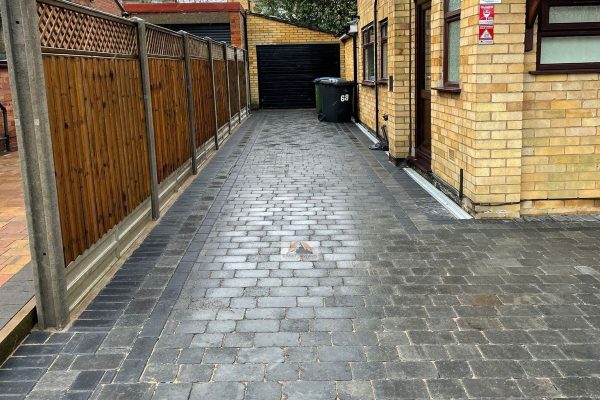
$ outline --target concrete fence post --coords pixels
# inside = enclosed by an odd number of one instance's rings
[[[216,89],[214,61],[213,46],[213,41],[210,39],[208,39],[209,61],[210,70],[212,83],[213,101],[215,121],[215,132],[214,136],[215,142],[215,149],[217,150],[219,149],[218,136],[219,125],[218,118],[218,113],[217,100]]]
[[[246,90],[246,109],[247,115],[249,115],[251,111],[251,91],[249,79],[249,70],[250,66],[249,59],[249,54],[247,50],[244,51],[245,66],[245,70]]]
[[[192,163],[192,172],[195,176],[198,172],[197,157],[196,122],[193,89],[192,80],[190,52],[190,37],[188,33],[182,31],[178,33],[183,35],[186,78],[186,86],[188,105],[188,119],[190,127],[190,139]]]
[[[155,142],[152,101],[147,48],[147,42],[146,25],[144,20],[136,17],[131,19],[137,23],[137,29],[139,60],[141,75],[145,117],[148,155],[151,190],[151,198],[152,217],[155,221],[160,218],[160,211],[159,190]]]
[[[66,275],[55,172],[44,72],[39,34],[39,21],[35,1],[10,0],[0,0],[4,42],[7,53],[8,64],[20,158],[30,246],[39,326],[43,329],[50,328],[62,329],[67,323],[69,318],[69,310],[66,281]]]
[[[227,50],[228,47],[226,43],[223,43],[223,54],[225,62],[226,74],[227,92],[228,114],[228,134],[231,135],[232,129],[232,120],[231,103],[231,99],[229,71],[229,66]]]
[[[242,111],[241,100],[240,81],[239,68],[238,51],[239,50],[235,49],[235,55],[234,60],[236,68],[236,81],[238,97],[238,121],[240,125],[241,123],[241,117]]]

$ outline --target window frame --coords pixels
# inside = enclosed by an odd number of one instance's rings
[[[389,70],[388,66],[389,56],[389,49],[388,45],[389,35],[388,29],[389,29],[388,19],[386,18],[379,22],[380,41],[379,48],[379,58],[378,62],[379,66],[379,81],[383,83],[387,83],[389,76]],[[384,52],[383,50],[385,46],[386,52],[386,56],[384,61]],[[383,36],[383,27],[385,27],[385,36]]]
[[[363,60],[363,82],[374,82],[376,64],[373,68],[374,73],[372,77],[368,75],[368,69],[369,63],[374,63],[373,57],[368,57],[368,52],[371,48],[375,49],[374,30],[374,23],[372,22],[363,27],[361,31],[362,58]],[[367,34],[370,41],[366,42],[365,38]]]
[[[590,63],[567,63],[545,64],[541,63],[542,50],[541,45],[544,37],[565,37],[588,36],[600,36],[600,23],[574,23],[554,24],[549,21],[551,7],[572,6],[600,5],[600,0],[580,0],[575,4],[570,0],[545,0],[541,6],[538,22],[537,37],[537,43],[536,70],[542,72],[596,72],[600,71],[600,62]]]
[[[458,21],[460,27],[462,2],[458,9],[453,11],[449,11],[449,4],[450,0],[444,0],[444,43],[443,48],[444,52],[443,61],[443,82],[444,88],[453,89],[460,89],[460,72],[458,81],[450,81],[448,77],[449,73],[448,64],[449,66],[449,48],[450,44],[449,37],[449,27],[451,23]],[[459,68],[460,66],[460,45],[459,47]],[[460,29],[459,30],[459,37],[460,35]]]

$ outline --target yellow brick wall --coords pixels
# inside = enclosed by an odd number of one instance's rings
[[[358,47],[357,53],[358,63],[359,117],[362,123],[374,132],[376,126],[375,119],[375,86],[364,83],[363,62],[362,29],[372,23],[374,18],[374,0],[358,0],[358,12],[360,16],[359,25],[359,31],[357,39]],[[390,153],[393,157],[402,158],[406,156],[404,147],[406,140],[397,133],[398,122],[396,110],[396,95],[390,91],[387,83],[381,83],[377,86],[379,94],[379,127],[386,126],[388,136],[390,144]],[[379,0],[378,5],[376,24],[388,18],[388,73],[394,77],[398,76],[395,59],[393,55],[397,53],[396,47],[399,39],[399,33],[393,30],[399,28],[399,24],[394,23],[396,4],[395,0]],[[377,65],[379,78],[383,80],[380,71],[381,47],[377,48],[378,58]],[[388,121],[383,120],[386,113],[389,117]],[[380,39],[380,32],[378,32],[378,44]],[[394,90],[398,90],[395,85]]]
[[[495,5],[495,43],[491,45],[478,45],[479,0],[462,0],[461,15],[461,93],[451,93],[433,90],[431,99],[432,171],[437,178],[458,190],[460,170],[464,171],[464,207],[480,218],[508,218],[535,214],[600,213],[600,73],[535,75],[528,73],[535,70],[536,50],[525,53],[525,0],[507,0]],[[408,135],[415,129],[414,78],[414,52],[415,8],[411,0],[380,0],[378,20],[388,18],[390,36],[389,69],[394,76],[394,92],[389,92],[386,86],[379,86],[381,115],[390,113],[391,156],[402,158],[408,153]],[[432,0],[431,37],[432,87],[441,84],[443,67],[443,0]],[[374,129],[374,87],[360,85],[360,118],[365,125]],[[373,0],[358,0],[361,29],[373,21]],[[359,82],[362,78],[362,45],[358,46]]]
[[[248,29],[248,38],[250,69],[251,99],[252,106],[256,108],[259,104],[257,53],[256,46],[261,45],[294,44],[304,44],[308,43],[315,44],[340,44],[339,39],[333,35],[313,30],[303,28],[259,16],[255,14],[249,14],[247,19]],[[343,45],[340,49],[341,74],[345,74],[344,67],[344,62],[345,58]]]
[[[474,108],[474,101],[476,97],[473,65],[476,61],[475,48],[477,39],[473,34],[473,24],[477,23],[467,17],[473,6],[464,3],[461,12],[461,46],[460,53],[461,65],[460,70],[461,94],[450,93],[432,90],[431,97],[432,170],[437,177],[454,188],[458,188],[460,169],[464,169],[464,193],[467,198],[474,198],[477,192],[476,187],[476,177],[481,171],[476,170],[474,159],[478,155],[475,148],[475,130],[476,112]],[[431,79],[432,87],[440,86],[443,78],[443,33],[444,29],[443,4],[442,0],[434,0],[431,7]],[[488,156],[488,152],[482,154]],[[470,33],[470,37],[465,33]]]
[[[354,80],[353,53],[353,37],[341,42],[341,46],[344,56],[342,66],[343,71],[342,76],[344,79],[352,81]]]
[[[479,0],[463,0],[461,10],[461,47],[460,51],[461,67],[461,94],[452,94],[439,92],[432,94],[432,167],[434,174],[457,189],[460,169],[464,169],[466,206],[479,217],[493,218],[518,217],[520,208],[523,82],[525,0],[504,0],[502,4],[495,4],[495,41],[493,45],[478,45]],[[433,21],[432,44],[435,63],[434,82],[442,79],[443,57],[443,5],[441,0],[435,0],[432,9]]]
[[[394,158],[405,159],[410,155],[409,136],[412,135],[411,126],[415,113],[414,88],[410,78],[415,75],[415,55],[412,40],[415,30],[414,1],[401,1],[395,0],[391,6],[391,17],[388,21],[390,34],[390,62],[389,70],[393,72],[394,82],[394,91],[391,95],[390,101],[390,110],[393,115],[395,123],[393,144],[390,148],[390,153]]]
[[[600,75],[596,73],[582,73],[542,75],[532,75],[526,72],[524,87],[523,138],[522,161],[523,165],[522,182],[522,215],[533,215],[553,213],[567,214],[576,213],[600,213]],[[525,60],[525,72],[534,71],[536,67],[536,50],[526,53]]]

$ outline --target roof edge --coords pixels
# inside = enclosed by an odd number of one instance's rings
[[[244,12],[241,4],[233,2],[229,3],[128,3],[124,4],[125,11],[129,13],[175,13],[198,12]]]
[[[125,8],[121,0],[115,0],[116,3],[121,10],[122,12],[126,12]]]

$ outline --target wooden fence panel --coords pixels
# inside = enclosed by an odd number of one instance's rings
[[[240,90],[241,104],[242,109],[245,109],[247,106],[247,98],[246,75],[246,67],[244,61],[238,61],[238,77]]]
[[[191,154],[191,146],[189,132],[189,122],[187,116],[187,102],[185,68],[184,61],[168,59],[150,58],[149,63],[152,99],[158,179],[159,183],[165,180],[189,159]]]
[[[157,26],[147,26],[147,49],[149,57],[149,70],[152,100],[157,169],[159,183],[163,182],[191,157],[191,147],[189,119],[187,115],[188,110],[183,37],[173,32]]]
[[[195,114],[196,141],[197,147],[200,147],[209,141],[213,140],[215,133],[215,122],[214,97],[212,87],[212,77],[210,67],[210,61],[209,50],[210,42],[193,37],[190,37],[190,65],[192,85],[192,93],[194,102]]]
[[[227,124],[229,119],[228,110],[229,105],[227,99],[227,79],[226,65],[224,60],[214,60],[215,84],[216,88],[217,104],[218,123],[219,127],[223,127]]]
[[[241,50],[192,36],[188,53],[184,51],[184,35],[138,20],[132,21],[61,0],[32,0],[27,8],[2,7],[3,17],[32,22],[29,18],[38,18],[38,32],[30,30],[36,25],[23,23],[23,29],[8,30],[7,43],[10,62],[19,67],[20,75],[10,72],[16,89],[13,97],[25,105],[19,132],[22,138],[37,138],[46,149],[52,147],[53,159],[41,160],[37,169],[25,168],[26,178],[37,184],[27,186],[27,192],[45,200],[27,210],[38,217],[32,223],[31,245],[52,243],[58,255],[50,260],[45,255],[34,254],[32,264],[41,279],[37,294],[40,310],[48,310],[40,320],[43,326],[63,327],[66,322],[65,313],[74,309],[100,284],[107,271],[123,256],[151,219],[159,217],[158,209],[194,170],[185,168],[191,157],[192,127],[196,129],[197,147],[215,139],[216,126],[227,127],[230,115],[238,114],[240,96],[246,100],[245,63],[236,64],[234,55]],[[37,151],[31,140],[25,142],[23,160],[29,160]],[[41,81],[39,64],[43,64],[45,82],[31,90],[32,75]],[[58,304],[45,293],[61,293]],[[190,68],[191,92],[188,93],[187,61]],[[195,107],[187,108],[190,97]],[[56,228],[56,232],[48,230],[49,224]],[[62,255],[57,247],[63,244]],[[37,36],[40,43],[31,42]],[[54,174],[56,180],[46,179]]]
[[[229,74],[230,96],[230,107],[232,118],[239,112],[239,101],[238,88],[237,75],[236,64],[235,60],[228,60],[229,70]]]
[[[52,136],[62,233],[66,265],[73,261],[143,202],[149,196],[148,165],[143,107],[139,66],[136,60],[130,59],[74,57],[46,54],[44,60],[48,106]]]
[[[214,101],[212,87],[212,80],[210,70],[210,63],[208,60],[194,59],[191,62],[192,83],[196,116],[196,139],[198,147],[214,139],[215,129],[215,124]]]

